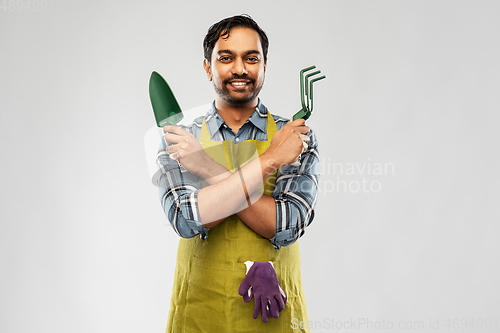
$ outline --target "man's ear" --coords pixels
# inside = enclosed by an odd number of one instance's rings
[[[212,80],[211,65],[210,64],[206,58],[205,58],[203,62],[203,66],[207,74],[209,81],[213,81]]]

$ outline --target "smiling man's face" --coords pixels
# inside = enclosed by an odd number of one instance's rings
[[[255,30],[245,27],[235,27],[231,29],[228,39],[219,38],[213,49],[210,65],[205,58],[204,66],[209,78],[213,83],[218,98],[222,99],[226,103],[235,106],[244,106],[256,105],[258,96],[263,84],[265,75],[266,65],[264,61],[262,47],[259,35]]]

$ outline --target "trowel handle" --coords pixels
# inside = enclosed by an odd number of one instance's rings
[[[309,118],[309,114],[308,114],[307,110],[302,109],[295,113],[292,120],[294,120],[293,121],[301,118],[305,120],[307,120]]]
[[[183,173],[187,171],[180,162],[179,160],[176,160],[180,168],[180,171]],[[166,133],[165,134],[161,128],[159,128],[163,134],[163,140],[165,140],[164,135],[168,133]]]

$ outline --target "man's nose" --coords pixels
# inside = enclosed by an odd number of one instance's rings
[[[233,63],[232,73],[235,74],[239,75],[248,74],[243,59],[239,58],[237,58]]]

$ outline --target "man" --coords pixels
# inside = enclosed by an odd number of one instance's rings
[[[163,209],[174,229],[181,237],[179,245],[167,332],[277,332],[290,331],[292,319],[308,322],[301,282],[299,249],[296,240],[304,234],[306,228],[313,220],[317,194],[318,168],[317,139],[302,119],[292,121],[269,113],[258,97],[263,84],[267,63],[268,40],[264,31],[248,16],[235,16],[216,23],[209,30],[204,40],[204,69],[216,92],[215,100],[206,115],[198,118],[189,126],[166,126],[157,159],[160,172],[160,197]],[[248,260],[256,264],[272,262],[274,269],[264,271],[258,283],[250,283],[253,289],[245,287],[241,283],[245,276],[245,264]],[[279,304],[279,295],[258,305],[257,295],[262,286],[277,289],[276,273],[281,286],[288,297],[285,308]],[[253,293],[256,307],[243,301],[238,292],[239,285],[246,302]],[[250,314],[260,310],[263,321],[253,319]],[[300,167],[289,165],[301,155]],[[188,171],[182,173],[180,164]],[[278,317],[276,305],[281,312]]]

